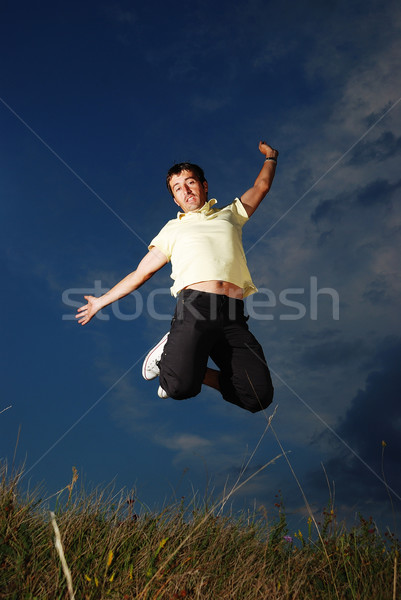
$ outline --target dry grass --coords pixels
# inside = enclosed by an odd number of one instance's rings
[[[138,514],[133,513],[135,506],[123,492],[117,496],[104,492],[86,496],[73,490],[73,481],[60,495],[55,513],[63,550],[72,578],[74,593],[77,600],[129,599],[150,600],[183,598],[209,600],[266,600],[393,599],[400,588],[400,576],[397,565],[399,543],[391,536],[381,537],[372,521],[361,519],[357,526],[349,530],[336,523],[333,509],[325,511],[319,537],[312,535],[311,526],[308,533],[288,534],[284,509],[280,502],[273,520],[261,511],[258,515],[237,517],[217,516],[214,510],[193,502],[185,506],[181,503],[170,506],[156,515],[143,510]],[[18,490],[19,475],[9,478],[3,466],[0,491],[0,599],[21,600],[72,599],[54,542],[54,532],[47,507],[33,497],[22,497]]]

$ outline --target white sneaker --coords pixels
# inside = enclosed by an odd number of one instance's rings
[[[164,399],[169,397],[166,391],[160,386],[159,385],[158,391],[158,395],[159,397]]]
[[[142,370],[142,375],[145,380],[151,380],[155,378],[160,374],[160,370],[158,364],[161,358],[164,348],[166,342],[168,337],[168,332],[158,343],[155,347],[153,347],[147,355],[143,363]]]

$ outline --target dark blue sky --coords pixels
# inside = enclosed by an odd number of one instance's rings
[[[318,512],[330,499],[325,475],[335,489],[340,515],[372,514],[383,524],[393,526],[390,504],[383,476],[381,440],[385,440],[384,475],[398,511],[400,506],[399,444],[401,425],[399,406],[400,296],[401,14],[398,2],[271,2],[252,0],[244,4],[204,1],[185,5],[173,2],[4,3],[0,20],[0,63],[2,337],[3,352],[0,405],[0,418],[0,455],[11,463],[20,428],[16,462],[25,464],[25,482],[43,482],[49,497],[69,483],[72,465],[88,485],[115,483],[116,487],[135,487],[140,501],[154,508],[175,496],[203,495],[209,485],[218,497],[251,459],[241,482],[280,453],[275,435],[264,427],[276,407],[272,425],[311,504]],[[175,162],[188,159],[204,166],[211,194],[222,206],[251,186],[263,162],[256,145],[264,138],[281,151],[274,188],[244,230],[244,245],[253,278],[260,291],[249,306],[251,328],[263,344],[277,390],[272,409],[254,416],[226,403],[210,389],[186,403],[158,399],[155,384],[141,380],[141,359],[168,327],[175,300],[168,295],[170,267],[163,269],[136,294],[82,328],[72,318],[83,294],[110,287],[136,267],[151,239],[177,211],[164,184],[166,170]],[[295,523],[302,523],[306,513],[302,496],[284,457],[254,477],[233,496],[235,508],[272,507],[279,488]]]

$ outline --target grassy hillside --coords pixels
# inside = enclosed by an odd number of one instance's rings
[[[73,489],[76,477],[58,497],[53,522],[46,504],[37,498],[22,496],[19,492],[19,475],[9,477],[3,467],[0,492],[0,598],[20,600],[92,599],[149,600],[186,598],[208,600],[267,600],[296,599],[318,600],[339,599],[390,600],[401,597],[401,584],[398,563],[399,544],[392,535],[379,533],[372,521],[361,518],[358,525],[349,530],[336,522],[333,506],[323,513],[320,526],[310,517],[306,534],[288,532],[283,504],[277,502],[277,514],[272,518],[261,510],[257,515],[223,516],[211,504],[199,506],[195,502],[185,505],[182,501],[170,506],[158,514],[152,514],[123,493],[116,495],[97,492],[89,497]],[[60,541],[55,545],[55,526],[60,530]],[[66,577],[66,568],[72,577],[69,591]]]

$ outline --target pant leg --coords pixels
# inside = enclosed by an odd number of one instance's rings
[[[250,331],[243,313],[243,307],[237,302],[237,309],[234,318],[229,318],[227,313],[222,334],[212,349],[211,357],[220,369],[220,387],[224,399],[254,413],[264,409],[272,403],[274,390],[271,378],[262,347]]]
[[[199,394],[204,378],[210,352],[216,338],[215,326],[217,321],[210,320],[210,304],[208,296],[203,293],[189,290],[180,294],[172,322],[170,331],[160,363],[160,374],[159,378],[160,384],[170,397],[179,400],[189,398]]]

